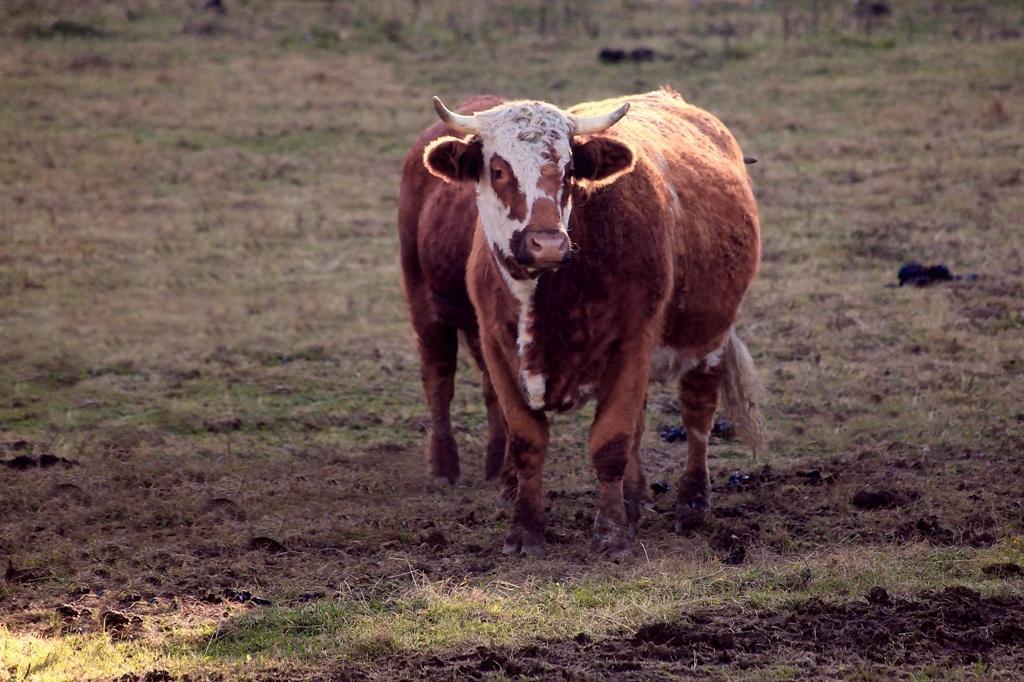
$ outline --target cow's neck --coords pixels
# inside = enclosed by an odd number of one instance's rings
[[[537,285],[537,278],[516,279],[511,276],[500,262],[496,264],[509,290],[518,303],[517,348],[520,372],[520,382],[529,406],[534,410],[543,408],[546,385],[545,376],[534,368],[529,368],[528,357],[528,347],[534,343],[532,331],[533,317],[533,301]]]

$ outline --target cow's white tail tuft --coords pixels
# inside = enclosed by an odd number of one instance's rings
[[[752,357],[734,329],[731,333],[724,349],[724,374],[722,382],[722,402],[726,415],[733,423],[738,437],[752,449],[754,459],[757,459],[758,451],[763,451],[766,439],[764,420],[757,406],[763,395],[763,388],[756,371]]]

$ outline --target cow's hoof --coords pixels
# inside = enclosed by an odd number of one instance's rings
[[[632,546],[626,531],[622,529],[620,529],[613,533],[606,533],[599,535],[595,534],[592,543],[592,551],[595,555],[612,560],[620,560],[630,558],[633,554]]]
[[[674,527],[676,532],[681,532],[704,525],[710,516],[710,503],[711,497],[709,477],[705,474],[701,476],[693,476],[685,475],[680,479],[676,506]]]
[[[505,539],[502,551],[505,555],[518,554],[523,554],[535,558],[544,558],[545,552],[542,533],[534,533],[525,531],[520,527],[516,526],[511,529]]]
[[[522,544],[521,553],[535,559],[542,559],[545,555],[545,550],[543,544]]]
[[[458,450],[455,440],[449,435],[434,433],[431,437],[427,451],[426,461],[429,474],[436,481],[453,485],[460,479],[460,467]]]
[[[460,480],[458,475],[451,476],[441,475],[433,475],[430,480],[431,487],[443,490],[456,486]]]
[[[632,555],[631,537],[635,536],[635,530],[630,530],[631,523],[622,524],[609,518],[598,512],[595,521],[591,548],[593,553],[613,560],[627,558]]]
[[[543,544],[526,544],[513,542],[506,539],[502,551],[505,555],[522,554],[537,559],[542,559],[545,555],[545,549]]]
[[[452,467],[439,467],[433,466],[428,469],[429,481],[433,484],[442,488],[454,486],[460,482],[460,471],[458,466]]]

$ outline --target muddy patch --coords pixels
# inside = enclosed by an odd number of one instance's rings
[[[930,458],[908,455],[911,446],[893,443],[883,452],[874,449],[825,460],[804,459],[786,467],[761,466],[751,469],[723,470],[712,465],[712,517],[708,525],[689,534],[706,537],[711,548],[726,556],[736,545],[763,546],[778,551],[810,548],[856,536],[861,543],[878,544],[924,542],[938,546],[990,547],[1001,539],[1024,530],[1016,473],[1018,466],[1006,452],[994,452],[985,459],[970,451],[933,453]],[[673,495],[654,495],[653,507],[662,521],[648,518],[641,522],[649,535],[662,532],[673,512]],[[1007,466],[1014,476],[1002,475],[999,466]],[[951,460],[956,466],[941,466]]]
[[[728,607],[697,610],[670,621],[651,622],[633,631],[597,640],[584,634],[564,640],[540,641],[520,648],[481,648],[450,655],[413,658],[403,662],[404,674],[417,674],[426,679],[444,669],[474,680],[499,672],[506,676],[554,679],[615,676],[620,679],[651,679],[683,673],[699,676],[722,666],[750,671],[782,665],[795,665],[805,672],[825,676],[851,670],[903,670],[933,665],[958,667],[983,663],[990,671],[1014,669],[1024,649],[1024,598],[1017,596],[985,596],[966,587],[952,587],[901,598],[877,587],[858,599],[842,602],[814,598],[773,609],[742,613]]]
[[[908,600],[896,597],[877,587],[860,600],[837,603],[814,598],[780,610],[761,612],[745,623],[738,623],[725,611],[702,611],[672,623],[656,623],[638,628],[631,642],[646,646],[655,657],[666,655],[678,660],[721,661],[764,654],[780,649],[811,653],[823,659],[845,660],[862,659],[877,663],[903,665],[930,662],[955,663],[981,661],[987,653],[1001,649],[1012,650],[1024,645],[1024,601],[1019,597],[986,597],[966,587],[953,587],[937,592],[926,592]]]

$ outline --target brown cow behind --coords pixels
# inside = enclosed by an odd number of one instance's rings
[[[423,131],[405,158],[400,188],[398,224],[404,290],[421,358],[421,378],[430,413],[431,425],[426,455],[429,473],[434,479],[454,484],[460,477],[459,455],[451,429],[449,405],[453,397],[459,334],[460,330],[481,371],[488,416],[489,434],[485,466],[485,476],[491,480],[500,472],[506,449],[505,422],[484,365],[475,315],[466,288],[466,267],[477,220],[474,188],[468,184],[450,184],[429,173],[423,163],[424,148],[432,141],[446,134],[447,128],[440,122]],[[501,103],[500,98],[483,96],[470,99],[459,110],[470,112],[491,108]]]
[[[430,268],[422,254],[436,250],[445,256],[433,262],[453,278],[461,273],[473,188],[480,219],[474,228],[466,275],[485,361],[485,391],[492,385],[506,422],[492,414],[492,445],[507,426],[507,477],[516,491],[513,523],[504,550],[539,556],[543,553],[542,468],[548,445],[547,411],[573,409],[593,395],[599,402],[587,447],[601,486],[594,531],[594,551],[620,557],[629,553],[645,488],[638,451],[652,354],[657,346],[676,354],[684,424],[688,430],[687,460],[677,491],[677,529],[703,522],[710,504],[707,445],[720,388],[740,432],[755,448],[760,440],[761,425],[753,400],[757,384],[749,354],[732,329],[759,260],[759,220],[740,148],[721,122],[667,90],[577,106],[565,112],[542,102],[503,102],[469,117],[435,105],[449,128],[466,136],[436,138],[423,148],[422,162],[445,186],[403,181],[402,210],[417,210],[420,278]],[[428,401],[451,398],[428,379],[434,375],[432,347],[420,334]],[[407,291],[415,322],[421,304],[406,272]],[[435,125],[407,158],[406,175],[424,141],[438,134]],[[429,300],[434,316],[452,301]],[[464,111],[477,110],[485,101],[471,101]],[[489,453],[489,474],[498,455]]]

